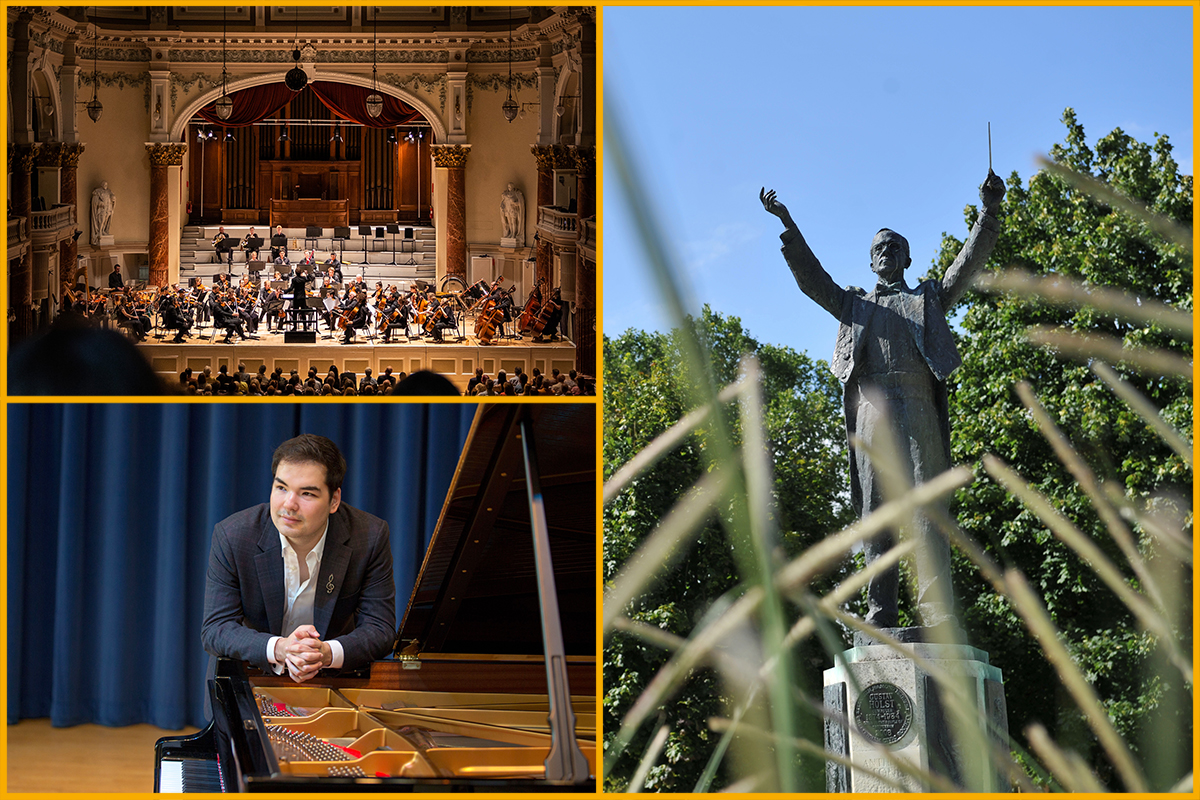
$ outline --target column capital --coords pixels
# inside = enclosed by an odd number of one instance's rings
[[[187,152],[187,145],[183,143],[145,143],[152,166],[182,166],[184,157]]]
[[[431,145],[430,148],[435,162],[435,166],[441,168],[465,168],[472,144],[443,144],[441,145]]]
[[[554,169],[566,169],[571,170],[576,169],[575,161],[572,152],[572,148],[566,145],[556,144],[552,146],[553,151]]]
[[[10,160],[12,161],[14,168],[18,168],[27,174],[31,173],[42,147],[42,143],[30,143],[24,144],[10,145]]]
[[[78,167],[81,156],[85,148],[85,144],[81,143],[71,143],[63,142],[59,144],[61,151],[61,164],[64,168],[75,169]]]
[[[555,166],[554,149],[553,145],[545,145],[533,144],[530,149],[535,158],[539,172],[552,172]]]
[[[60,167],[62,164],[62,151],[63,143],[59,142],[49,142],[44,144],[36,156],[36,165],[39,167]]]
[[[577,147],[572,150],[577,171],[582,175],[594,175],[596,163],[596,147]]]

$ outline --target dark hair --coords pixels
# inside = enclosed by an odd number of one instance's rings
[[[331,495],[340,489],[346,472],[346,462],[335,443],[326,437],[310,434],[302,434],[283,443],[274,451],[271,468],[273,478],[276,474],[280,463],[315,463],[325,467],[325,481]]]

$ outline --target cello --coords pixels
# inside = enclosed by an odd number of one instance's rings
[[[530,293],[519,317],[517,329],[519,333],[524,333],[533,323],[537,316],[542,303],[542,287],[544,282],[544,278],[539,278],[534,288]]]

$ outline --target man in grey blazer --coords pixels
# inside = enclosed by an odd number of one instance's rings
[[[270,502],[234,514],[216,525],[212,540],[206,586],[202,640],[206,651],[215,656],[237,658],[278,674],[286,671],[297,683],[309,680],[323,668],[357,669],[389,653],[395,638],[395,594],[388,526],[384,520],[341,503],[341,487],[347,464],[334,443],[325,437],[305,434],[284,442],[274,453],[272,467],[273,481]]]
[[[968,239],[941,281],[927,280],[910,289],[903,275],[911,261],[907,239],[886,228],[877,233],[871,246],[871,269],[878,276],[874,291],[838,287],[809,248],[786,207],[764,188],[759,195],[765,209],[783,221],[782,252],[801,290],[840,321],[831,369],[845,385],[844,402],[850,457],[851,500],[862,518],[884,503],[881,479],[871,464],[868,452],[880,449],[876,436],[890,429],[896,434],[898,454],[913,485],[927,481],[950,467],[950,438],[946,379],[961,363],[946,316],[987,260],[1001,230],[997,216],[1005,191],[1004,182],[990,170],[979,194],[984,205]],[[918,611],[926,627],[951,619],[950,546],[927,515],[917,514],[914,535]],[[868,622],[881,627],[898,626],[898,566],[873,578],[868,586]],[[868,564],[892,548],[893,533],[887,532],[863,544]]]

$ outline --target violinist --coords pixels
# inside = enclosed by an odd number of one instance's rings
[[[241,319],[231,297],[224,292],[214,291],[213,295],[214,303],[214,317],[216,326],[225,329],[226,333],[224,343],[231,343],[231,337],[235,331],[243,341],[247,337]]]
[[[190,324],[185,318],[180,307],[181,298],[170,292],[165,292],[160,303],[160,311],[163,321],[163,328],[176,330],[176,335],[172,342],[181,344],[189,332]]]
[[[128,328],[139,343],[145,341],[149,328],[148,321],[145,316],[137,313],[132,304],[124,295],[115,295],[116,311],[118,326]]]
[[[384,343],[390,343],[392,332],[399,326],[403,327],[406,337],[408,324],[409,308],[407,303],[393,287],[393,292],[385,297],[383,301],[383,306],[380,310],[380,329],[384,337]]]
[[[267,320],[267,329],[269,333],[272,328],[272,322],[275,322],[277,330],[282,330],[284,301],[281,293],[278,289],[270,288],[267,293],[264,301],[265,313]]]

